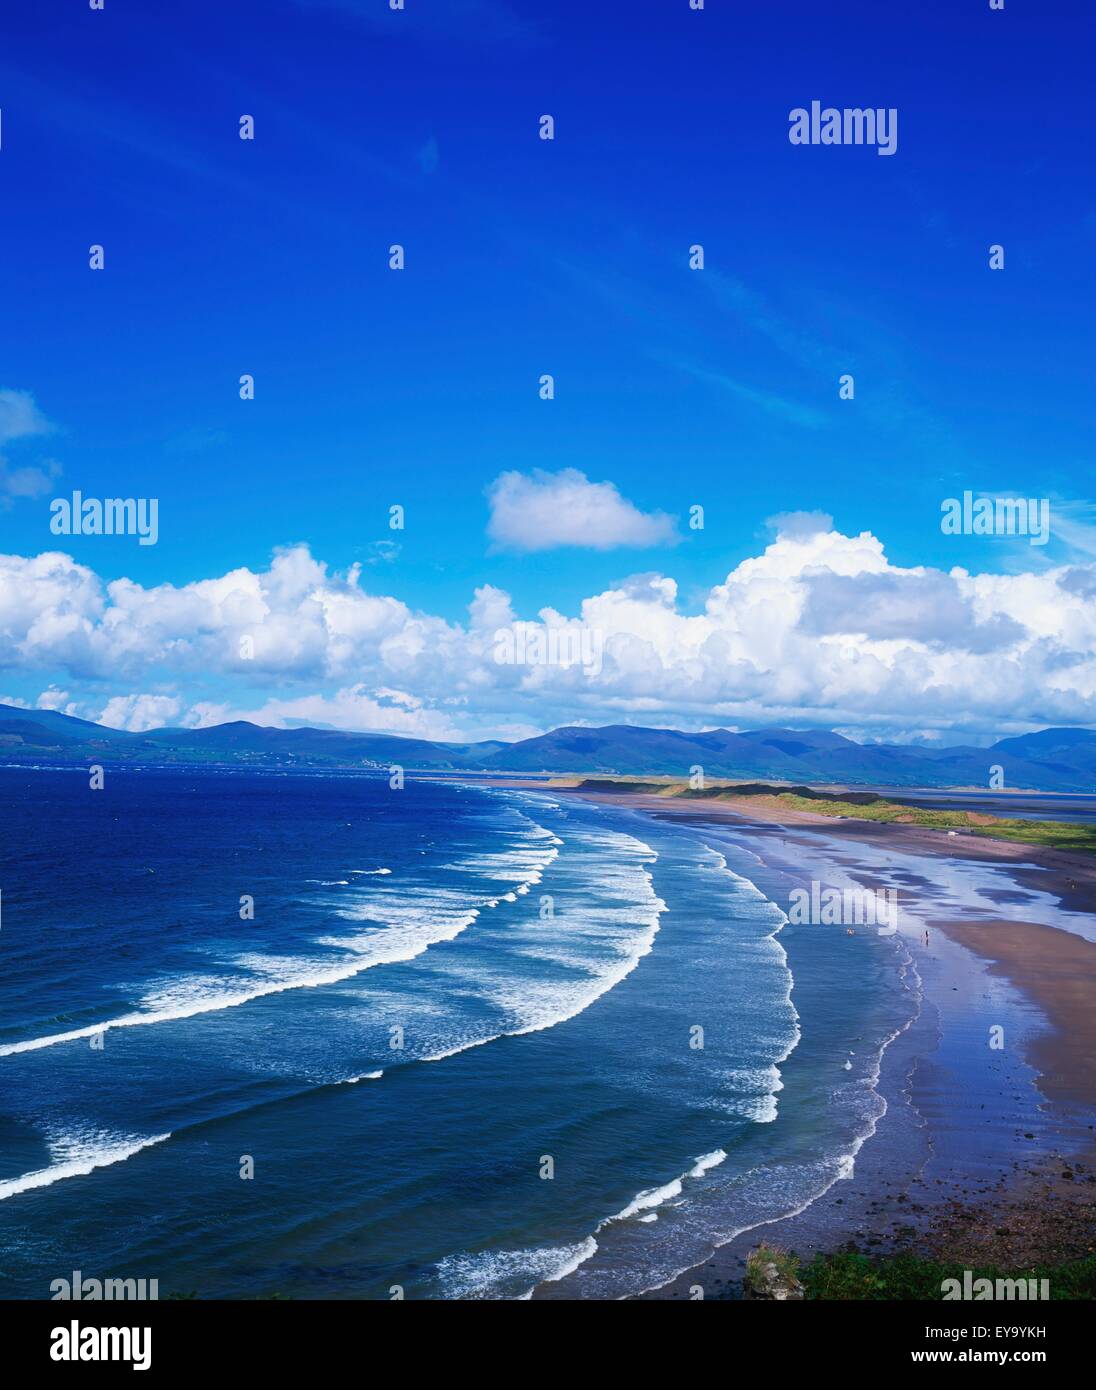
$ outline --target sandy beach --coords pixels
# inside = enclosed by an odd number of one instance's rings
[[[1036,1002],[1055,1030],[1038,1044],[1040,1080],[1048,1097],[1096,1103],[1096,945],[1041,922],[932,919],[934,925],[979,956],[993,973],[1005,977]],[[1055,898],[1071,913],[1091,913],[1096,927],[1096,863],[1089,857],[1035,846],[894,824],[855,821],[790,810],[778,816],[744,799],[736,803],[673,801],[660,796],[583,792],[570,793],[651,814],[661,819],[747,826],[758,821],[769,827],[779,826],[799,837],[824,836],[854,845],[872,845],[924,857],[1008,867],[1019,881]],[[874,878],[868,865],[857,876],[869,887]]]
[[[877,1090],[887,1101],[887,1112],[857,1157],[854,1171],[801,1212],[734,1237],[714,1250],[709,1260],[643,1298],[737,1297],[747,1252],[762,1239],[805,1256],[849,1247],[877,1254],[907,1250],[949,1259],[992,1260],[1008,1268],[1080,1257],[1096,1247],[1094,1110],[1096,1063],[1096,865],[1084,855],[909,826],[840,820],[807,812],[775,813],[749,802],[673,801],[658,795],[580,790],[556,784],[551,794],[580,797],[748,843],[764,863],[779,868],[790,884],[833,874],[868,888],[898,882],[917,925],[904,931],[924,990],[920,1016],[883,1054]],[[987,1035],[996,1026],[1006,1037],[997,1054]],[[786,945],[795,970],[795,942]]]

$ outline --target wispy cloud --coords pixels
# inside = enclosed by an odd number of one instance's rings
[[[0,447],[19,440],[54,433],[56,428],[42,413],[30,391],[0,387]],[[37,463],[12,466],[4,455],[0,454],[0,510],[8,510],[15,499],[43,497],[50,489],[54,480],[62,471],[56,460],[48,459]]]
[[[765,391],[736,380],[723,373],[681,360],[676,360],[670,364],[699,380],[715,386],[740,400],[792,423],[811,429],[825,428],[829,423],[828,417],[822,412],[772,392]]]
[[[1050,504],[1052,538],[1059,540],[1076,556],[1096,558],[1096,503],[1085,501],[1051,499]]]
[[[0,446],[14,439],[52,433],[55,428],[40,411],[30,391],[7,388],[0,388]]]

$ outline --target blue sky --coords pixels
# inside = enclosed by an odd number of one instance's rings
[[[477,587],[504,590],[522,620],[546,607],[565,615],[636,574],[673,575],[680,614],[700,612],[715,586],[774,540],[768,518],[788,512],[826,512],[841,535],[878,537],[890,566],[1018,576],[1091,561],[1092,267],[1096,226],[1089,137],[1093,19],[1085,4],[775,4],[534,4],[524,0],[410,0],[401,14],[378,0],[298,0],[162,6],[107,0],[103,12],[53,2],[5,16],[0,61],[0,184],[5,200],[0,388],[31,396],[38,427],[0,441],[6,476],[25,480],[0,497],[0,552],[24,558],[60,548],[104,584],[123,578],[151,591],[269,567],[276,548],[301,545],[334,576],[361,564],[361,586],[448,625],[463,624]],[[445,696],[359,662],[247,670],[171,663],[169,635],[142,660],[35,646],[10,626],[0,691],[33,704],[47,686],[66,692],[84,714],[145,691],[237,712],[363,682],[434,709]],[[680,518],[675,543],[501,547],[490,540],[488,489],[501,474],[553,475],[566,468],[614,486],[638,511]],[[452,728],[541,727],[562,718],[714,723],[763,714],[754,682],[691,703],[677,690],[649,712],[597,694],[479,698],[471,679]],[[940,500],[968,488],[1051,499],[1063,523],[1044,550],[1019,540],[941,535]],[[898,151],[792,146],[788,111],[812,101],[899,110]],[[49,500],[77,488],[87,496],[158,497],[160,539],[50,536]],[[991,711],[955,708],[953,722],[983,734],[1003,721],[1081,720],[1077,710],[1027,700]],[[855,710],[811,696],[803,718],[856,727]],[[947,714],[894,708],[888,728],[912,736]],[[388,269],[390,243],[406,246],[406,270]],[[837,399],[841,373],[855,375],[855,401]],[[106,270],[88,270],[90,244],[105,246]],[[255,116],[255,141],[237,138],[240,114]],[[242,372],[255,375],[256,400],[238,399]],[[1006,269],[988,270],[990,244],[1005,246]],[[540,141],[537,120],[553,113],[557,138]],[[543,372],[555,375],[556,400],[538,399]],[[388,508],[406,508],[406,530],[389,531]],[[705,246],[705,270],[688,269],[691,244]],[[692,504],[705,507],[704,531],[685,525]],[[26,469],[50,479],[35,496]]]

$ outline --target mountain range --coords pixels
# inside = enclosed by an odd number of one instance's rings
[[[919,787],[988,787],[992,766],[1001,767],[1004,788],[1066,792],[1096,791],[1096,731],[1080,728],[1053,728],[1001,740],[988,747],[861,744],[833,732],[772,727],[738,733],[719,728],[698,733],[638,726],[566,727],[516,742],[445,743],[378,733],[359,733],[308,727],[282,729],[236,721],[199,729],[160,728],[134,734],[56,712],[0,705],[0,763],[82,764],[92,762],[157,765],[196,764],[291,768],[386,768],[395,765],[411,770],[688,776],[698,766],[708,778],[765,779],[797,783]]]

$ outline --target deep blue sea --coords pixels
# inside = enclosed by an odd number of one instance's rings
[[[546,1285],[576,1297],[618,1297],[663,1283],[739,1230],[804,1205],[846,1171],[883,1108],[873,1087],[881,1048],[918,1007],[894,940],[801,930],[791,969],[780,897],[759,859],[704,830],[543,793],[417,780],[396,791],[374,776],[108,769],[103,790],[90,791],[85,770],[0,768],[3,829],[0,1012],[0,1297],[44,1298],[59,1276],[158,1278],[160,1296],[342,1298],[524,1297]],[[254,899],[254,919],[240,916],[243,895]]]

